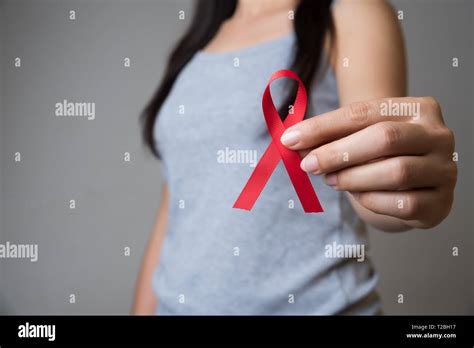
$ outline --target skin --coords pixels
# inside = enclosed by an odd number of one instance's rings
[[[337,38],[332,57],[332,63],[337,79],[341,105],[340,109],[304,121],[286,130],[282,137],[282,143],[292,150],[300,150],[303,156],[300,168],[315,175],[325,175],[326,183],[336,190],[351,192],[349,198],[358,215],[367,223],[383,231],[403,231],[413,228],[431,228],[440,223],[450,213],[457,174],[456,164],[452,159],[454,148],[454,136],[444,123],[440,105],[432,97],[414,98],[397,98],[405,95],[405,64],[403,43],[397,21],[391,8],[383,1],[347,1],[339,1],[334,10]],[[393,103],[420,103],[420,117],[381,116],[381,105],[389,99],[384,97],[391,97]],[[349,66],[342,64],[344,58],[348,58]]]
[[[149,239],[143,258],[139,274],[137,279],[136,286],[135,295],[132,308],[132,315],[151,315],[155,314],[157,304],[157,300],[152,289],[152,283],[153,273],[159,263],[159,256],[163,239],[165,235],[169,206],[169,193],[166,185],[163,185],[160,205],[153,230],[150,235]]]
[[[286,130],[281,140],[288,148],[299,151],[302,156],[301,168],[313,175],[325,175],[326,183],[338,191],[346,191],[350,201],[358,215],[367,223],[383,231],[403,231],[413,228],[430,228],[440,223],[450,212],[458,169],[452,159],[454,148],[454,134],[445,126],[439,104],[431,97],[416,98],[406,97],[406,81],[404,47],[398,24],[392,9],[382,0],[339,0],[333,10],[337,38],[332,44],[328,39],[325,46],[337,80],[341,108],[306,120]],[[270,40],[288,34],[293,28],[288,16],[288,11],[295,8],[297,0],[239,0],[235,15],[224,23],[205,49],[209,52],[220,52],[236,50]],[[150,315],[155,313],[157,302],[152,290],[152,273],[158,265],[159,253],[166,229],[169,200],[168,188],[164,185],[159,211],[143,259],[137,283],[132,315]],[[390,98],[395,103],[420,103],[420,118],[380,116],[381,106]],[[349,66],[342,64],[348,58]]]

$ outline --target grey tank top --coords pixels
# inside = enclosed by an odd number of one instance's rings
[[[161,168],[170,193],[168,225],[160,256],[160,261],[153,278],[153,287],[158,299],[157,314],[376,314],[379,310],[379,301],[374,291],[378,279],[367,256],[361,257],[361,250],[367,252],[365,230],[343,193],[337,192],[326,185],[321,177],[311,175],[311,181],[324,208],[324,213],[304,213],[281,160],[251,211],[232,209],[233,204],[271,140],[267,131],[261,108],[261,100],[267,81],[273,72],[290,67],[296,37],[293,33],[277,39],[236,51],[221,53],[198,52],[179,75],[157,118],[154,131],[155,140],[162,157]],[[333,71],[329,66],[325,74],[321,68],[312,88],[306,117],[336,109],[339,105],[337,87]],[[270,85],[275,105],[283,101],[287,84],[281,79]],[[328,60],[324,57],[321,67]]]

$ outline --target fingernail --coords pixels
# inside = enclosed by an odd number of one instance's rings
[[[327,174],[325,178],[326,184],[330,186],[336,186],[338,181],[337,179],[337,175],[335,174]]]
[[[305,157],[301,163],[301,167],[304,171],[314,173],[312,172],[317,172],[319,169],[318,161],[316,156],[314,155],[309,155]]]
[[[301,133],[299,132],[301,131],[290,131],[288,132],[283,134],[280,140],[281,140],[282,143],[287,146],[291,146],[294,145],[299,142]]]

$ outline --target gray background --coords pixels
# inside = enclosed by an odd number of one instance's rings
[[[39,243],[39,260],[35,263],[25,260],[0,259],[0,314],[124,314],[129,312],[139,262],[159,204],[161,181],[158,163],[142,148],[137,116],[159,81],[169,49],[186,26],[190,17],[191,2],[171,0],[35,1],[0,1],[0,111],[0,243]],[[403,27],[407,46],[411,95],[432,95],[441,102],[447,124],[455,131],[459,155],[459,178],[453,210],[448,219],[435,229],[398,234],[371,231],[371,256],[380,275],[379,289],[386,314],[474,314],[473,293],[473,186],[472,141],[473,127],[473,3],[469,1],[447,1],[392,1],[395,7],[404,11]],[[54,117],[54,104],[63,100],[96,102],[96,120]],[[461,67],[451,68],[451,57],[459,57]],[[177,14],[183,8],[188,20],[179,22]],[[22,68],[14,68],[14,57],[22,57]],[[16,151],[22,152],[22,162],[15,163],[13,157]],[[131,68],[123,67],[123,57],[131,57]],[[128,163],[123,161],[123,153],[129,151],[133,159]],[[69,10],[76,10],[76,21],[68,20]],[[69,210],[69,199],[76,199],[77,209]],[[397,294],[404,294],[405,303],[397,304]],[[453,246],[459,247],[460,256],[452,257]],[[76,304],[69,304],[69,294],[76,294]],[[131,256],[124,256],[124,247],[131,247]]]

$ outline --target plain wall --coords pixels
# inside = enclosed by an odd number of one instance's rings
[[[161,188],[159,165],[143,148],[139,132],[138,115],[160,80],[168,52],[190,20],[191,1],[170,0],[98,1],[2,0],[0,4],[5,20],[0,21],[2,62],[1,93],[0,192],[1,243],[38,243],[40,259],[35,263],[25,260],[0,259],[0,313],[15,314],[125,314],[129,311],[140,260],[158,208]],[[371,256],[380,275],[379,289],[386,314],[473,314],[472,195],[473,72],[472,63],[473,4],[469,1],[412,1],[393,1],[394,6],[405,13],[401,23],[406,37],[411,95],[432,95],[440,100],[447,123],[455,132],[459,157],[459,179],[452,214],[441,225],[431,230],[394,234],[371,231]],[[58,118],[54,116],[54,104],[63,100],[96,102],[96,120]],[[460,65],[457,69],[451,66],[451,57],[459,57]],[[22,68],[14,68],[14,57],[22,57]],[[14,163],[13,154],[18,151],[22,153],[22,162]],[[131,68],[124,68],[124,57],[131,57]],[[178,20],[178,10],[185,10],[186,20]],[[76,10],[76,20],[69,21],[69,10]],[[76,199],[76,210],[69,209],[69,199]],[[131,162],[123,161],[124,152],[131,152]],[[459,257],[452,256],[453,246],[459,247]],[[398,294],[404,294],[404,304],[397,304]],[[69,303],[70,294],[76,295],[76,304]],[[125,247],[131,247],[131,256],[124,256]]]
[[[402,234],[393,235],[374,231],[371,235],[373,257],[381,279],[379,288],[383,299],[384,307],[387,313],[404,314],[474,314],[474,292],[473,281],[474,277],[473,234],[474,230],[472,218],[473,208],[473,137],[473,94],[474,71],[472,66],[473,56],[473,17],[474,3],[470,1],[441,1],[393,1],[394,7],[404,10],[404,19],[401,23],[405,34],[409,67],[409,94],[418,96],[431,95],[438,99],[442,106],[445,122],[456,134],[456,150],[459,154],[458,168],[459,172],[453,209],[449,217],[438,227],[428,230],[417,230]],[[452,68],[452,57],[459,57],[459,68]],[[404,294],[404,304],[397,304],[397,294]],[[453,257],[453,247],[459,247],[459,256]]]

